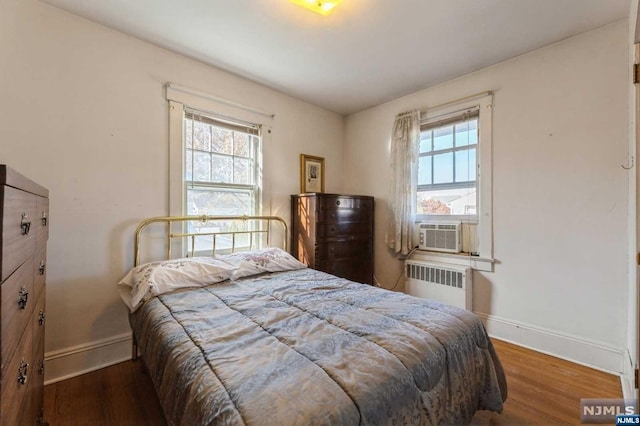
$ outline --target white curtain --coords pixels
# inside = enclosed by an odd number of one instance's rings
[[[407,255],[414,247],[412,235],[416,211],[417,161],[419,150],[420,124],[420,111],[412,111],[397,115],[393,128],[391,147],[391,183],[390,187],[388,220],[385,240],[389,248],[393,250],[396,255]]]

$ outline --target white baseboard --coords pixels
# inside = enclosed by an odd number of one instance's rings
[[[45,385],[57,382],[97,370],[103,368],[131,359],[132,336],[130,332],[108,338],[59,350],[49,352],[45,354]]]
[[[491,315],[475,312],[484,323],[488,333],[492,337],[509,342],[576,363],[617,375],[622,375],[625,355],[623,349],[614,348],[601,343],[514,321],[501,318]]]

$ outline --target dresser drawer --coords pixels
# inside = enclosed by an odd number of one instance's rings
[[[38,302],[40,298],[44,292],[45,288],[47,268],[46,246],[42,246],[38,248],[36,253],[33,259],[33,284],[34,292],[33,299],[34,303]]]
[[[318,204],[319,210],[350,209],[363,210],[371,210],[373,207],[373,199],[369,197],[364,197],[344,196],[336,195],[334,196],[323,196],[318,199]]]
[[[370,260],[371,256],[371,239],[353,239],[351,240],[345,240],[335,241],[318,244],[316,248],[316,262],[329,261],[333,261],[345,258],[357,258],[362,257]]]
[[[324,263],[319,264],[318,269],[331,274],[353,281],[361,283],[372,284],[372,279],[373,273],[370,258],[365,256],[359,256],[361,257],[339,259]]]
[[[32,381],[35,381],[37,373],[33,365],[32,352],[32,338],[31,327],[28,327],[17,344],[17,350],[6,364],[3,361],[1,387],[2,400],[1,404],[2,422],[3,425],[23,425],[30,424],[33,419],[32,401]]]
[[[25,329],[31,329],[31,316],[33,312],[33,305],[35,304],[33,288],[33,259],[31,257],[1,285],[1,316],[0,325],[2,346],[0,354],[3,363],[11,357],[18,347],[18,343]]]
[[[321,210],[319,213],[317,218],[318,224],[333,224],[353,222],[360,222],[369,225],[372,223],[371,211],[358,209],[340,208],[341,209],[327,210]]]
[[[47,198],[37,196],[36,199],[36,216],[31,226],[35,227],[37,244],[39,246],[45,246],[49,236],[49,199]]]
[[[317,225],[317,238],[330,238],[360,235],[365,235],[370,236],[372,232],[372,224],[367,222],[337,222],[339,223],[328,224],[326,223]]]
[[[4,199],[4,204],[2,210],[2,259],[0,277],[2,282],[29,256],[33,253],[35,246],[35,228],[34,224],[36,216],[36,200],[37,196],[8,186],[0,186]]]

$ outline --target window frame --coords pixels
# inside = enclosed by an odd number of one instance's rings
[[[468,215],[418,215],[416,210],[416,223],[428,221],[433,222],[441,222],[460,221],[464,223],[477,224],[477,234],[479,254],[479,258],[493,262],[493,230],[492,207],[492,125],[493,93],[486,92],[457,101],[450,102],[441,106],[428,109],[421,114],[421,127],[426,124],[444,120],[458,116],[467,111],[478,108],[478,141],[476,151],[476,193],[477,201],[475,217]],[[466,254],[457,257],[469,257]],[[444,257],[457,256],[449,254]],[[417,225],[414,231],[417,235]]]
[[[446,215],[418,214],[416,210],[416,219],[423,221],[440,221],[443,216],[449,221],[458,221],[478,223],[478,204],[479,192],[478,166],[479,162],[478,153],[480,146],[480,120],[478,107],[474,107],[469,109],[463,109],[444,116],[436,116],[430,119],[422,118],[420,124],[420,135],[425,131],[430,131],[467,122],[474,119],[478,119],[478,139],[476,143],[463,146],[455,146],[455,129],[453,133],[452,146],[453,147],[435,150],[433,145],[430,151],[418,153],[418,175],[419,177],[420,163],[421,158],[431,157],[431,184],[416,185],[417,191],[426,190],[438,190],[455,189],[476,188],[476,213],[471,215],[456,215],[452,214]],[[468,151],[475,149],[476,155],[474,168],[475,179],[466,181],[455,182],[456,166],[456,153]],[[433,183],[435,170],[434,166],[435,156],[448,153],[452,153],[452,170],[451,168],[453,182],[439,183]],[[431,139],[433,144],[433,135]]]
[[[270,195],[265,191],[269,184],[264,181],[263,164],[263,149],[270,142],[275,115],[255,108],[244,105],[193,89],[188,88],[171,83],[166,83],[166,98],[168,102],[168,130],[169,148],[168,157],[169,179],[168,216],[186,216],[187,189],[186,168],[185,114],[194,110],[219,120],[227,120],[233,123],[245,123],[261,127],[260,146],[256,154],[255,181],[258,186],[257,194],[255,198],[255,215],[263,215],[263,200]],[[181,238],[172,240],[172,252],[183,258],[187,253],[187,245]],[[183,223],[174,223],[171,231],[175,233],[183,233],[186,229]]]

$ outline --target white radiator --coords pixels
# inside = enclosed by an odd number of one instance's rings
[[[466,309],[472,311],[472,271],[470,267],[460,267],[416,260],[407,260],[405,263],[406,280],[405,287],[405,292],[414,296],[433,300]]]

